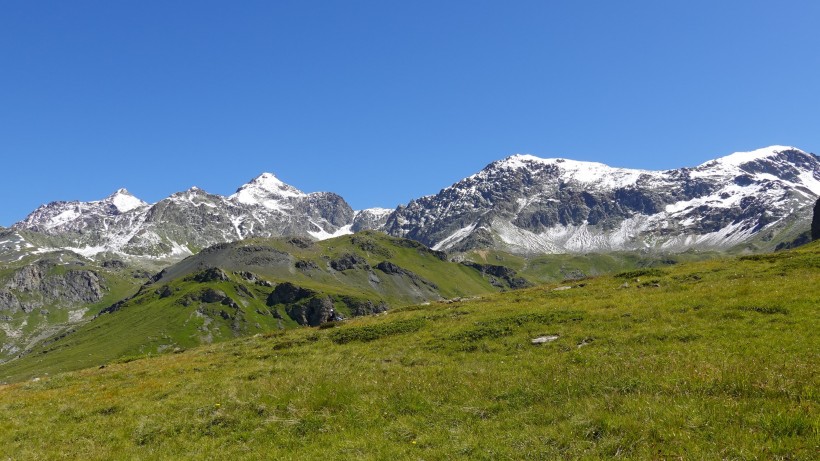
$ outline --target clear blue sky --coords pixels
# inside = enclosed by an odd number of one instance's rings
[[[265,170],[306,192],[326,190],[341,194],[354,208],[391,207],[434,192],[514,152],[603,162],[616,166],[656,169],[695,165],[714,157],[773,144],[795,145],[809,151],[820,152],[820,2],[816,1],[389,1],[47,1],[8,0],[0,4],[0,225],[11,225],[41,204],[53,200],[99,200],[121,186],[150,203],[193,185],[225,195]]]

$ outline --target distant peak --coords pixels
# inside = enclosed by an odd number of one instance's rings
[[[269,180],[274,180],[278,181],[278,180],[275,175],[275,174],[268,172],[264,172],[257,177],[252,181],[257,182],[263,182]]]
[[[230,198],[235,200],[241,203],[255,205],[262,205],[268,208],[279,208],[277,202],[282,199],[305,196],[306,194],[292,186],[287,184],[280,180],[272,173],[264,172],[239,188]]]
[[[291,186],[278,179],[273,173],[265,172],[256,177],[244,186],[255,185],[270,191],[296,189]]]
[[[119,212],[124,213],[140,207],[148,205],[147,203],[134,196],[125,188],[120,188],[103,201],[109,203],[116,207]]]

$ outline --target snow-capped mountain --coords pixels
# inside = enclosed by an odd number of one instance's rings
[[[282,182],[271,173],[264,173],[238,189],[236,193],[228,197],[208,193],[196,187],[177,193],[150,205],[134,197],[123,188],[104,200],[91,202],[54,202],[41,206],[22,221],[12,226],[15,231],[25,232],[26,239],[33,240],[40,247],[66,248],[87,256],[108,252],[141,257],[178,259],[209,245],[252,237],[268,237],[288,235],[309,236],[320,239],[351,232],[355,213],[340,196],[328,192],[306,193]]]
[[[111,219],[133,210],[145,208],[148,204],[130,194],[126,189],[119,189],[111,195],[103,200],[87,202],[74,201],[64,202],[55,202],[39,207],[17,226],[40,232],[51,233],[59,233],[68,232],[90,227],[97,221]]]
[[[389,218],[384,228],[388,233],[417,240],[436,249],[456,251],[491,247],[519,253],[555,253],[655,249],[678,251],[689,249],[726,249],[758,237],[768,240],[792,226],[805,227],[811,218],[810,206],[820,193],[820,162],[816,156],[792,147],[773,146],[751,152],[736,153],[695,167],[664,171],[652,171],[615,168],[601,164],[556,158],[544,159],[528,155],[517,155],[492,163],[481,171],[431,196],[423,197],[397,209]]]
[[[458,251],[481,248],[495,248],[522,254],[634,250],[725,249],[755,241],[774,241],[808,229],[813,205],[820,192],[820,162],[816,156],[792,147],[774,146],[750,152],[735,153],[692,168],[658,171],[615,168],[598,163],[520,155],[493,162],[483,170],[433,195],[418,199],[394,210],[377,208],[355,211],[340,196],[327,192],[305,193],[265,172],[225,198],[194,187],[150,205],[121,189],[104,200],[89,202],[55,202],[42,206],[3,234],[4,245],[15,250],[12,259],[27,251],[42,252],[60,247],[88,256],[111,252],[126,256],[179,259],[212,244],[248,238],[294,235],[322,239],[366,229],[380,229],[391,235],[412,238],[436,249]]]

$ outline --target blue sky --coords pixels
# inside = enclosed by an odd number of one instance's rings
[[[603,162],[615,166],[656,169],[696,165],[717,156],[774,144],[794,145],[817,154],[820,149],[820,1],[620,1],[258,1],[11,1],[0,5],[0,157],[2,161],[0,225],[11,225],[48,200],[99,200],[122,186],[149,203],[194,185],[225,195],[265,170],[306,192],[326,190],[341,194],[354,208],[391,207],[439,190],[496,160],[517,153]]]

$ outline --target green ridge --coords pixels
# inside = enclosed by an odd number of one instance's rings
[[[443,256],[409,240],[398,239],[377,233],[368,232],[314,243],[303,239],[255,239],[213,247],[166,269],[160,279],[141,288],[136,295],[117,308],[83,324],[73,326],[36,346],[22,357],[3,365],[1,374],[25,377],[45,373],[63,372],[110,362],[118,359],[152,355],[189,348],[197,345],[298,326],[286,313],[287,305],[268,305],[267,300],[273,285],[286,282],[315,291],[320,296],[329,296],[337,312],[349,318],[355,314],[351,303],[385,304],[393,308],[410,304],[490,293],[499,290],[475,269],[444,260]],[[357,255],[371,266],[370,270],[360,267],[338,271],[329,269],[330,262],[346,255]],[[388,261],[420,277],[415,281],[406,276],[390,275],[374,268],[383,261]],[[199,300],[206,290],[216,290],[226,295],[235,306]],[[200,282],[193,280],[210,268],[217,268],[228,280]],[[301,271],[294,268],[296,261],[310,261],[317,268]],[[242,277],[248,272],[264,285]],[[379,283],[371,282],[374,275],[379,279]]]

